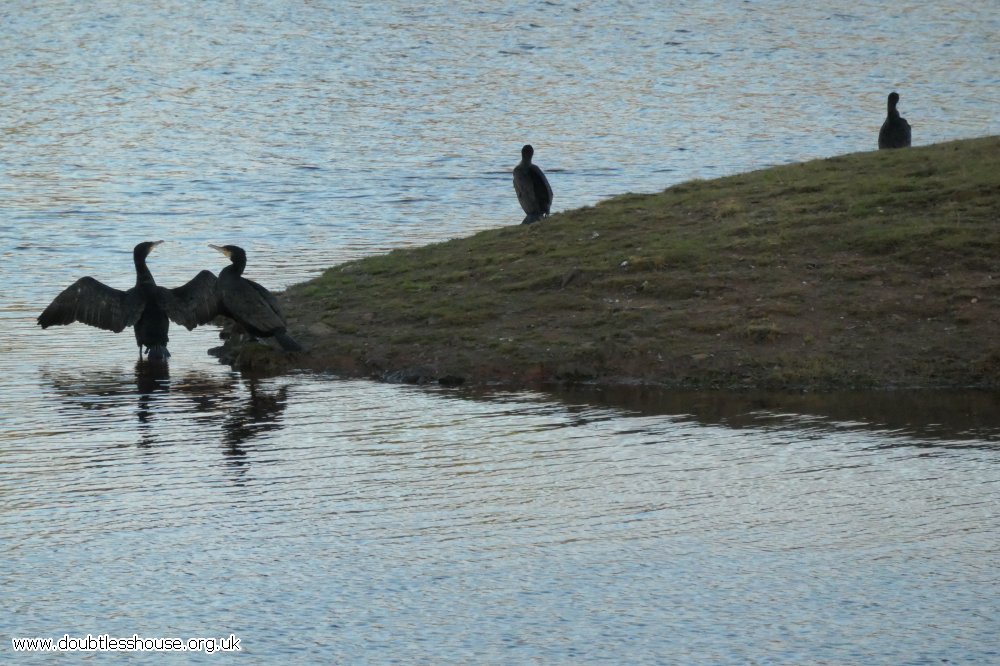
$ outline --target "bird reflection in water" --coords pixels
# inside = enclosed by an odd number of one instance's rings
[[[71,432],[76,436],[112,439],[123,430],[120,415],[133,398],[137,398],[135,413],[139,426],[140,436],[138,446],[149,449],[155,442],[155,434],[151,427],[156,414],[162,409],[155,404],[166,397],[171,389],[169,367],[164,361],[136,361],[132,375],[119,371],[88,371],[85,375],[78,372],[44,372],[43,376],[61,399],[57,407],[73,425]]]
[[[218,377],[193,372],[172,379],[168,364],[146,361],[135,363],[132,376],[119,371],[77,373],[45,373],[45,378],[61,399],[58,407],[73,424],[73,434],[111,440],[124,429],[119,416],[134,399],[138,436],[137,447],[146,449],[172,442],[205,441],[205,422],[220,425],[224,460],[233,468],[244,468],[247,462],[247,441],[263,434],[279,430],[283,425],[281,418],[287,405],[288,385],[283,385],[274,390],[265,390],[262,382],[254,378],[244,378],[234,373]],[[188,414],[188,420],[169,419],[169,425],[162,417],[167,414]],[[193,437],[187,430],[195,428],[199,434]],[[95,412],[105,413],[95,419]]]
[[[223,452],[229,465],[236,469],[245,467],[247,463],[247,451],[244,445],[248,440],[264,433],[280,430],[283,425],[281,418],[287,406],[288,385],[282,385],[273,392],[262,391],[258,380],[251,378],[246,381],[250,396],[244,403],[230,408],[223,422]]]
[[[141,448],[149,448],[156,442],[151,422],[154,412],[152,408],[157,398],[156,393],[168,393],[170,389],[170,382],[169,367],[167,363],[154,361],[146,362],[140,360],[135,363],[135,380],[138,397],[137,417],[140,438],[137,445]]]

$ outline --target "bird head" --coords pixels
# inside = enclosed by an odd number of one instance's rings
[[[233,245],[228,245],[220,246],[212,244],[209,244],[210,247],[218,251],[234,262],[240,259],[245,262],[246,260],[246,253],[241,247]]]
[[[158,241],[148,241],[137,244],[133,251],[135,256],[143,258],[147,257],[156,246],[164,242],[162,239]]]

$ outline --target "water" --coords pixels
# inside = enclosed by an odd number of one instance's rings
[[[249,249],[249,275],[278,290],[342,261],[520,222],[509,173],[527,141],[553,184],[556,210],[579,207],[625,191],[656,191],[677,182],[873,148],[887,92],[898,88],[917,145],[999,132],[1000,13],[992,2],[846,3],[819,9],[784,2],[720,7],[709,3],[420,3],[67,3],[43,0],[0,5],[0,253],[0,603],[0,636],[238,636],[253,661],[480,663],[996,663],[999,659],[1000,416],[996,396],[678,396],[643,392],[493,393],[397,386],[306,374],[263,380],[241,377],[204,354],[217,341],[214,329],[172,330],[170,372],[155,374],[136,364],[134,340],[78,325],[41,332],[33,320],[59,290],[87,273],[119,288],[132,284],[131,247],[140,240],[166,239],[149,260],[159,283],[173,286],[223,261],[206,243],[237,243]]]

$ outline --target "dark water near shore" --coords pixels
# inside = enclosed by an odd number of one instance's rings
[[[249,249],[248,275],[278,290],[342,261],[519,222],[509,173],[527,141],[553,184],[556,210],[576,208],[625,191],[656,191],[677,182],[873,148],[887,92],[898,89],[917,145],[1000,132],[1000,12],[992,2],[845,3],[813,9],[786,2],[719,7],[708,3],[422,3],[72,3],[18,0],[0,5],[0,406],[0,639],[25,636],[236,636],[254,661],[477,663],[995,663],[1000,661],[1000,397],[991,394],[729,395],[583,389],[552,394],[419,388],[304,374],[264,380],[241,377],[205,354],[217,331],[172,329],[170,367],[157,372],[136,364],[134,340],[78,325],[41,332],[33,320],[58,291],[85,274],[121,288],[132,284],[131,246],[164,237],[149,263],[160,284],[173,286],[221,262],[206,243],[237,243]]]

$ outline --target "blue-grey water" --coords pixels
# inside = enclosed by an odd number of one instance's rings
[[[346,260],[518,223],[522,216],[509,181],[522,144],[530,142],[555,191],[555,211],[585,206],[625,191],[656,191],[678,182],[874,148],[888,91],[898,90],[916,145],[1000,133],[1000,8],[995,1],[799,2],[236,2],[10,0],[0,5],[0,627],[4,659],[14,658],[12,637],[238,637],[251,663],[1000,664],[1000,397],[995,395],[741,396],[575,391],[567,394],[431,389],[303,374],[260,380],[238,375],[206,354],[218,331],[173,327],[169,371],[137,365],[134,339],[79,325],[41,331],[33,319],[59,291],[84,274],[123,289],[134,281],[130,250],[139,241],[165,239],[149,259],[158,283],[173,286],[223,262],[206,244],[242,244],[250,254],[248,275],[278,290]],[[185,662],[194,656],[144,652],[130,660]],[[58,661],[100,660],[100,653],[76,653]]]

